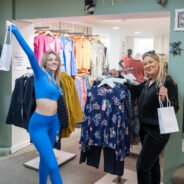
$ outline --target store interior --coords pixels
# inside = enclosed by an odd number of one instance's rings
[[[40,19],[21,20],[14,22],[21,25],[20,28],[24,23],[32,26],[30,29],[32,31],[31,38],[33,38],[35,33],[42,30],[50,32],[56,32],[60,34],[65,34],[88,37],[89,36],[100,40],[107,48],[107,54],[109,66],[109,70],[110,69],[114,68],[118,70],[120,69],[119,62],[126,53],[130,47],[133,51],[133,57],[140,59],[140,55],[149,50],[154,50],[162,56],[168,61],[169,45],[170,17],[169,13],[165,13],[160,13],[136,14],[123,14],[103,16],[92,16],[72,17]],[[12,140],[13,144],[12,153],[19,154],[17,151],[21,152],[22,149],[26,149],[26,152],[32,152],[34,148],[29,148],[30,143],[28,133],[24,130],[18,127],[12,126]],[[71,137],[62,140],[62,148],[67,151],[73,152],[72,149],[75,145],[72,145],[72,141],[76,144],[80,138],[80,128],[77,128]],[[136,156],[139,152],[140,148],[140,144],[136,145],[132,145],[131,148],[132,158],[128,159],[126,164],[125,162],[125,166],[129,171],[131,170],[135,173],[135,164]],[[23,70],[13,70],[18,66],[13,65],[12,68],[12,91],[14,87],[14,83],[15,79],[25,73],[27,64]],[[98,174],[97,181],[106,174],[96,173],[92,170],[93,175]],[[78,155],[76,152],[76,148],[79,148],[80,145],[76,145],[74,150],[74,153]],[[30,44],[32,44],[34,39],[30,40]],[[36,156],[35,151],[33,156]]]
[[[132,56],[137,59],[141,59],[141,55],[145,52],[150,50],[154,50],[162,56],[166,60],[168,60],[169,46],[169,41],[170,19],[169,13],[165,13],[160,13],[136,14],[123,14],[100,16],[89,16],[56,18],[40,19],[35,19],[16,21],[16,23],[22,30],[25,26],[31,27],[29,31],[32,34],[28,34],[29,38],[30,45],[32,44],[34,35],[38,33],[43,31],[50,35],[54,33],[58,35],[67,35],[71,36],[84,37],[88,38],[88,36],[101,41],[107,48],[107,60],[109,65],[109,69],[114,69],[120,70],[119,61],[126,55],[127,49],[131,48],[134,51]],[[16,67],[14,64],[13,69],[12,81],[19,76],[26,72],[26,66],[24,70],[20,71],[15,69]],[[22,130],[14,126],[14,137],[21,134]],[[132,152],[138,154],[140,149],[140,145],[136,146],[133,146]],[[22,137],[25,142],[25,134],[23,132]],[[26,35],[26,29],[22,31],[24,31]]]
[[[43,19],[39,19],[23,20],[26,22],[30,22],[34,24],[34,27],[42,29],[42,28],[54,31],[55,29],[61,33],[75,33],[95,36],[101,40],[103,44],[107,47],[109,64],[110,68],[114,68],[118,69],[118,62],[126,52],[129,47],[133,50],[133,56],[136,56],[136,54],[142,54],[148,50],[155,50],[157,53],[164,54],[167,58],[169,50],[169,41],[170,17],[169,13],[165,12],[160,13],[134,14],[124,14],[92,16],[69,17],[55,18]],[[83,26],[83,28],[80,27]]]

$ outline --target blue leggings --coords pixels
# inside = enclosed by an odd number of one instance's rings
[[[39,173],[39,184],[46,184],[48,175],[50,175],[50,179],[52,183],[53,184],[63,184],[60,174],[57,162],[55,155],[53,151],[53,146],[55,142],[56,138],[57,131],[59,131],[59,123],[58,118],[56,114],[51,116],[43,115],[34,112],[30,120],[29,125],[29,129],[30,137],[33,143],[38,151],[40,156]]]

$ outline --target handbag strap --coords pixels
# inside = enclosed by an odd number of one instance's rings
[[[168,95],[166,95],[167,105],[167,107],[171,106],[171,103],[168,97]],[[159,104],[161,108],[164,107],[162,102],[160,98],[160,96],[158,96],[159,100]]]
[[[10,31],[9,31],[8,30],[8,26],[6,29],[4,41],[4,45],[5,44],[7,43],[8,35],[8,31],[9,33],[10,35],[10,45],[12,42],[12,36],[11,32],[12,30],[12,26],[10,26]]]

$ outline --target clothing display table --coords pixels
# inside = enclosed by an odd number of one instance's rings
[[[58,166],[62,166],[63,165],[69,161],[75,158],[76,156],[76,154],[71,153],[60,150],[58,150],[54,149],[54,151],[56,158],[58,162]],[[24,162],[24,166],[35,170],[38,170],[39,166],[39,159],[41,158],[37,157],[33,159],[25,163]]]

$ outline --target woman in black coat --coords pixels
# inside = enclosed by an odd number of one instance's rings
[[[136,164],[137,168],[137,176],[138,184],[160,184],[160,180],[161,176],[160,172],[159,155],[163,150],[169,139],[170,134],[160,134],[158,119],[157,110],[160,107],[158,98],[160,98],[164,105],[166,105],[166,96],[168,96],[172,106],[174,106],[176,113],[179,109],[178,102],[178,94],[177,85],[171,76],[167,75],[166,70],[165,72],[165,67],[157,54],[153,51],[149,51],[144,54],[142,60],[143,58],[144,70],[145,74],[149,79],[143,84],[135,89],[130,91],[136,92],[139,96],[139,100],[138,105],[139,109],[140,129],[140,136],[142,147]]]

